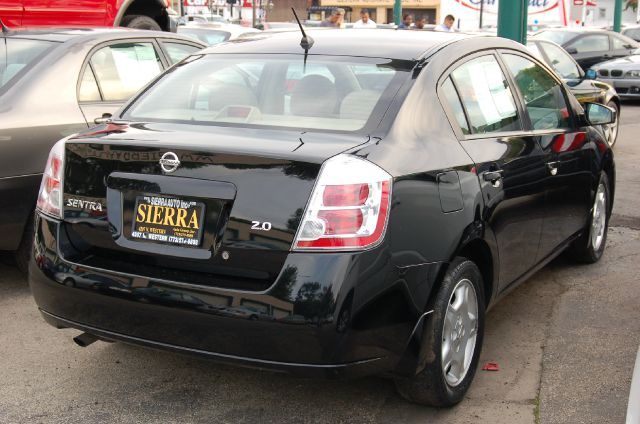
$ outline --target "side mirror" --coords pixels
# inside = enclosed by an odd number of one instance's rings
[[[102,117],[94,119],[94,123],[98,125],[110,122],[112,117],[112,114],[110,113],[103,113]]]
[[[573,47],[568,47],[564,49],[571,55],[577,54],[578,52],[577,48]]]
[[[585,73],[585,79],[592,80],[596,79],[597,77],[597,71],[593,69],[587,69]]]
[[[593,125],[606,125],[614,123],[616,120],[616,114],[614,110],[604,105],[595,103],[586,103],[586,116],[588,121]]]

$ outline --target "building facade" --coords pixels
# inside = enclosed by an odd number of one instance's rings
[[[394,0],[319,0],[319,6],[328,7],[349,7],[351,11],[346,22],[352,22],[358,20],[361,9],[368,9],[370,16],[376,23],[393,23],[394,20],[393,13]],[[441,0],[402,0],[402,6],[403,14],[409,14],[413,16],[414,20],[422,16],[426,18],[428,23],[435,23],[440,21],[440,8]]]

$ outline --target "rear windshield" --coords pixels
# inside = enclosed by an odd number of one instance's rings
[[[12,38],[0,38],[0,92],[11,83],[16,80],[29,68],[49,49],[57,43],[47,41]]]
[[[400,84],[408,74],[409,62],[391,61],[387,59],[308,56],[306,63],[303,55],[236,56],[232,55],[206,55],[174,68],[129,107],[123,118],[130,120],[176,122],[248,127],[270,127],[343,131],[351,132],[361,130],[371,121],[371,125],[379,123],[381,114],[386,110]]]
[[[229,39],[231,35],[231,33],[227,31],[217,30],[203,30],[187,28],[179,28],[177,33],[205,43],[209,45],[214,45],[225,41]]]
[[[579,34],[575,32],[565,31],[561,31],[545,30],[534,35],[536,39],[537,38],[545,40],[552,41],[560,45],[564,44],[571,39],[577,36]]]

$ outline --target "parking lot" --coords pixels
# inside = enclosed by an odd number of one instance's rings
[[[605,257],[593,266],[578,266],[561,257],[501,301],[489,314],[481,363],[498,362],[498,372],[479,371],[466,400],[451,410],[435,410],[408,404],[396,394],[391,380],[374,377],[348,382],[307,380],[250,369],[239,369],[181,355],[100,342],[82,350],[71,341],[77,330],[54,330],[41,319],[24,278],[17,272],[9,256],[2,256],[0,268],[0,423],[84,423],[89,422],[196,423],[227,422],[231,423],[290,422],[326,423],[347,422],[413,423],[422,422],[487,423],[623,423],[633,363],[640,340],[640,286],[636,283],[640,248],[640,180],[636,170],[639,158],[640,104],[623,104],[620,138],[616,147],[617,177],[616,199]]]

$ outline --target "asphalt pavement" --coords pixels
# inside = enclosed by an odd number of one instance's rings
[[[374,377],[351,381],[305,380],[257,370],[230,367],[197,358],[114,343],[99,342],[83,349],[71,342],[76,330],[56,330],[43,322],[24,280],[7,255],[0,257],[0,423],[283,423],[572,423],[623,423],[633,366],[640,339],[640,286],[637,282],[640,253],[640,178],[637,165],[640,161],[640,103],[623,104],[620,137],[615,149],[618,175],[615,206],[605,256],[598,264],[584,266],[559,258],[502,300],[488,315],[485,342],[481,362],[498,362],[500,371],[479,371],[466,399],[453,409],[437,410],[405,403],[396,393],[390,380]]]

